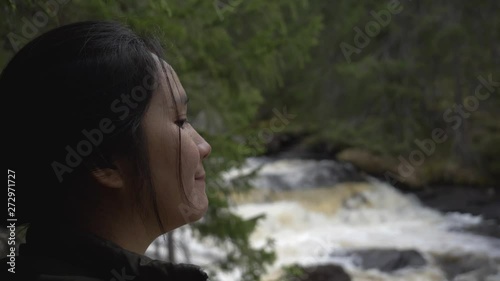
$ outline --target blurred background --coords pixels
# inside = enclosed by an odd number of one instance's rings
[[[210,272],[213,280],[311,280],[395,281],[422,280],[489,281],[500,280],[500,16],[500,1],[379,0],[375,1],[265,0],[115,0],[9,0],[2,2],[0,69],[30,40],[56,26],[83,20],[115,20],[127,24],[140,33],[153,34],[165,44],[167,61],[174,67],[190,99],[190,121],[212,145],[212,154],[206,165],[210,209],[200,222],[175,230],[165,239],[160,238],[149,247],[147,255],[168,261],[196,263]]]

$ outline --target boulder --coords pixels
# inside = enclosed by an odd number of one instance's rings
[[[343,253],[332,254],[332,256],[348,256],[353,258],[355,265],[365,269],[377,269],[384,272],[390,272],[405,268],[413,267],[414,268],[425,266],[427,263],[425,259],[418,251],[414,250],[381,249],[363,249],[361,250],[355,250]]]
[[[351,281],[351,277],[347,274],[341,266],[333,264],[325,264],[327,265],[307,266],[308,267],[300,266],[293,266],[295,272],[300,272],[300,274],[295,275],[291,275],[285,276],[284,280],[289,281],[344,281]]]

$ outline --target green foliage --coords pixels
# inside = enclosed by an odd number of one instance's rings
[[[297,264],[291,264],[293,265],[284,266],[282,269],[283,272],[282,275],[281,279],[284,280],[288,281],[297,280],[301,280],[301,277],[303,277],[305,273],[304,269],[299,265]]]
[[[311,4],[311,12],[321,14],[324,19],[320,42],[312,51],[312,59],[306,66],[307,71],[299,70],[289,72],[286,79],[286,89],[272,103],[273,105],[288,99],[291,107],[301,118],[291,125],[309,133],[308,141],[312,146],[316,143],[334,143],[338,146],[354,146],[364,148],[376,153],[395,156],[406,155],[417,148],[413,140],[432,137],[432,129],[443,128],[449,136],[447,143],[437,145],[436,149],[440,157],[459,162],[463,166],[474,166],[491,174],[497,171],[500,159],[493,145],[500,135],[500,129],[485,124],[498,123],[500,99],[498,85],[486,100],[479,101],[480,106],[454,130],[455,121],[446,120],[443,114],[448,110],[452,110],[452,116],[460,116],[455,111],[457,106],[463,106],[470,96],[474,96],[476,87],[481,84],[477,77],[492,75],[494,81],[500,81],[499,17],[495,16],[500,7],[500,3],[487,1],[480,4],[467,1],[442,2],[430,1],[398,1],[402,9],[400,13],[392,14],[386,25],[380,27],[380,32],[375,36],[369,36],[366,46],[356,45],[356,27],[366,33],[365,28],[370,21],[376,21],[372,13],[382,13],[391,1],[378,0],[370,2],[348,1],[318,1]],[[345,55],[340,47],[341,42],[352,45],[358,51]]]

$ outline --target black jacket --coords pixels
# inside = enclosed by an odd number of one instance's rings
[[[15,273],[11,273],[6,270],[10,267],[6,258],[1,260],[4,268],[0,276],[7,276],[2,280],[43,281],[53,280],[62,281],[174,281],[203,281],[208,280],[208,275],[194,265],[182,264],[174,264],[156,260],[128,251],[113,243],[91,234],[65,230],[43,229],[31,226],[27,231],[26,243],[20,246],[19,256],[15,259]]]

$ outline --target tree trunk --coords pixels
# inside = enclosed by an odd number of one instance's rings
[[[175,263],[175,253],[174,240],[174,236],[173,238],[174,231],[169,231],[171,232],[167,233],[168,251],[168,261],[172,263]]]

